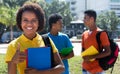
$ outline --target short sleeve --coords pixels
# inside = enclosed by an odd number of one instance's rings
[[[67,35],[66,34],[66,39],[67,47],[73,47],[72,43]]]
[[[102,32],[100,36],[101,42],[103,46],[109,46],[110,45],[107,33],[106,32]]]
[[[14,50],[16,50],[15,46],[14,46],[11,44],[9,44],[7,50],[7,52],[5,56],[5,62],[8,62],[12,60],[12,58],[14,55],[16,51]]]

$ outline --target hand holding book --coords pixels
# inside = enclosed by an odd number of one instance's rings
[[[92,55],[95,55],[99,53],[97,50],[94,46],[90,46],[90,47],[81,53],[82,58],[84,56]],[[95,59],[92,59],[89,61],[93,61]]]
[[[65,56],[72,52],[73,47],[69,47],[67,48],[63,48],[60,52],[61,55],[64,56]]]

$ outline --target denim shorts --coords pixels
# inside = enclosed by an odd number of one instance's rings
[[[82,74],[91,74],[91,73],[84,69],[82,69]],[[101,72],[95,73],[98,74],[105,74],[105,72],[103,71]]]

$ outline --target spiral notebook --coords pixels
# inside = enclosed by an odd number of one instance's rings
[[[43,70],[51,68],[51,48],[49,47],[41,47],[39,48],[28,48],[26,52],[27,52],[27,60],[26,58],[27,62],[26,60],[27,64],[27,67],[30,68],[34,68],[38,70]]]

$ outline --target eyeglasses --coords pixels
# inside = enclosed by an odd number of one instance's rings
[[[37,24],[38,23],[38,19],[33,19],[30,21],[26,19],[23,19],[22,22],[26,24],[30,23],[31,24]]]

